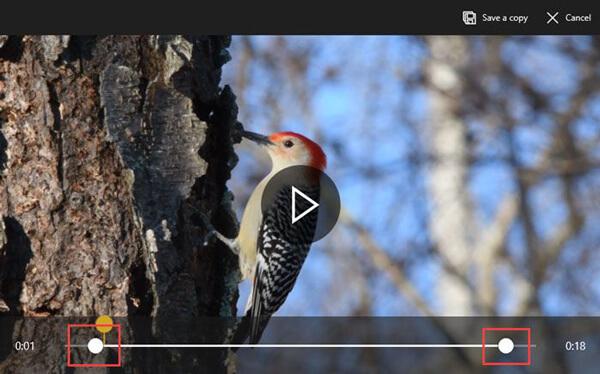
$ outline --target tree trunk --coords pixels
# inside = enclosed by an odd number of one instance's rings
[[[464,96],[465,83],[462,77],[468,66],[469,51],[466,39],[460,35],[453,37],[430,37],[426,39],[431,55],[425,69],[426,84],[430,95],[429,147],[434,159],[429,172],[429,190],[432,202],[432,212],[430,216],[430,224],[433,241],[445,262],[453,271],[442,270],[438,280],[437,291],[443,314],[462,316],[472,314],[471,292],[464,280],[468,277],[472,243],[474,233],[472,207],[468,191],[469,147],[466,126],[462,119],[462,108],[461,101]]]
[[[236,312],[238,270],[236,257],[219,242],[205,241],[209,222],[226,235],[234,236],[238,225],[229,203],[232,198],[225,185],[236,162],[231,136],[238,115],[234,96],[228,88],[219,88],[221,67],[228,59],[228,37],[139,36],[80,37],[58,36],[0,37],[0,281],[5,314],[29,317],[36,316],[93,317],[104,314],[114,317],[140,316],[151,321],[151,331],[137,331],[128,319],[123,319],[123,339],[132,342],[141,335],[159,342],[183,342],[198,339],[192,326],[200,316],[234,316]],[[49,319],[57,323],[32,323],[30,319],[13,321],[11,340],[36,340],[36,353],[0,355],[0,372],[64,372],[66,361],[64,348],[67,319]],[[177,352],[162,349],[144,352],[143,366],[133,369],[133,351],[123,350],[124,368],[127,372],[225,372],[225,351]],[[220,340],[227,331],[220,330]]]

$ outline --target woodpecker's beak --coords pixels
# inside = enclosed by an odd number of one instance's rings
[[[243,130],[245,131],[242,131],[242,137],[254,142],[258,144],[259,145],[273,145],[274,143],[266,136],[256,133],[247,131]]]

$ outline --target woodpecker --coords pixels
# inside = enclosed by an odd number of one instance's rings
[[[279,132],[267,136],[243,130],[242,136],[264,148],[270,157],[272,164],[271,170],[252,192],[243,213],[238,235],[233,241],[216,232],[217,237],[238,254],[242,280],[249,279],[253,284],[246,306],[246,312],[232,340],[236,344],[242,344],[249,335],[249,344],[257,343],[271,315],[279,309],[292,289],[308,253],[316,228],[317,214],[312,214],[292,224],[290,212],[291,189],[283,188],[276,193],[271,203],[262,210],[261,202],[266,186],[277,173],[291,166],[309,166],[308,172],[298,175],[298,180],[289,182],[305,186],[304,192],[314,200],[319,201],[319,176],[309,171],[322,172],[326,166],[326,155],[318,144],[303,135],[292,132]]]

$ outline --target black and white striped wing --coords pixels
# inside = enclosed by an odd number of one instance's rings
[[[252,293],[252,303],[249,312],[251,319],[250,343],[255,344],[260,338],[270,316],[278,310],[284,302],[293,287],[309,251],[316,229],[318,213],[318,207],[296,222],[292,224],[291,201],[291,186],[286,186],[280,190],[270,207],[263,214],[263,222],[259,231],[257,261]],[[310,189],[302,189],[304,193],[314,200],[319,202],[319,191],[317,187]],[[311,206],[307,200],[296,199],[297,211],[301,212],[305,211]]]

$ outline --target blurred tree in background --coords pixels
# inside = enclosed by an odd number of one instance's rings
[[[339,187],[344,208],[338,225],[326,238],[315,244],[297,285],[279,315],[592,315],[600,313],[600,253],[596,250],[600,241],[600,95],[600,39],[592,37],[284,37],[235,37],[231,49],[233,60],[223,75],[238,97],[241,121],[252,131],[270,132],[286,129],[304,133],[323,144],[330,161],[328,171]],[[237,210],[241,210],[253,185],[268,171],[267,159],[245,144],[229,185],[236,197]]]

